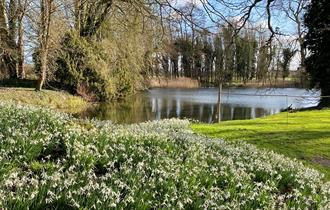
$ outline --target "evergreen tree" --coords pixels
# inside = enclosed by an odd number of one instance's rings
[[[265,45],[265,43],[266,42],[262,41],[260,47],[258,55],[257,68],[256,77],[258,81],[262,81],[265,82],[268,71],[269,57],[270,59],[269,51],[269,47]]]
[[[236,36],[235,39],[235,62],[235,69],[236,77],[237,79],[241,79],[244,78],[245,70],[245,69],[247,66],[247,55],[245,49],[246,45],[246,41],[245,39],[240,37],[241,36]]]
[[[181,66],[183,71],[183,75],[187,77],[191,76],[191,66],[193,54],[193,48],[191,40],[192,39],[186,38],[178,38],[176,42],[176,46],[179,53],[182,57],[181,62]]]
[[[216,79],[217,77],[216,81],[219,82],[220,77],[223,73],[224,67],[224,58],[223,45],[223,41],[220,35],[221,34],[217,34],[214,40],[214,53],[215,65]]]
[[[310,4],[307,9],[307,12],[305,16],[305,24],[308,29],[306,37],[306,45],[310,52],[310,56],[306,59],[306,66],[307,70],[311,77],[312,85],[313,87],[317,87],[321,89],[321,96],[330,96],[330,1],[326,0],[312,0]],[[325,97],[321,99],[319,106],[325,106],[330,107],[330,97]]]
[[[212,45],[209,40],[209,38],[208,36],[204,36],[204,44],[203,48],[204,60],[204,74],[205,74],[204,78],[204,82],[205,82],[208,84],[212,82],[213,64],[214,57],[213,54],[213,49]]]
[[[203,62],[202,64],[203,57],[202,52],[203,48],[203,44],[200,38],[196,38],[196,42],[194,46],[194,65],[193,70],[194,68],[195,74],[195,79],[198,79],[200,82],[202,78],[202,70]]]
[[[234,58],[235,52],[235,44],[233,39],[234,35],[234,30],[232,27],[228,26],[222,29],[223,33],[223,39],[225,52],[224,50],[224,75],[223,77],[225,81],[231,81],[233,78],[233,73],[235,69],[235,56]]]
[[[289,76],[289,72],[290,64],[295,53],[295,51],[294,51],[289,48],[284,48],[282,54],[283,52],[283,59],[281,63],[282,69],[282,76],[284,82],[285,78]]]

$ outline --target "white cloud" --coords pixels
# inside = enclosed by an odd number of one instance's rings
[[[174,4],[181,6],[187,4],[191,3],[197,6],[203,5],[202,4],[202,0],[174,0]]]

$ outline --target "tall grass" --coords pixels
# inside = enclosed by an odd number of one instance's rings
[[[185,77],[171,78],[173,79],[169,78],[159,77],[161,78],[154,78],[150,80],[150,85],[148,85],[152,88],[197,88],[201,86],[199,82],[197,80]]]

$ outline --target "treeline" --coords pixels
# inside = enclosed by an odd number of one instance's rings
[[[272,80],[284,79],[289,76],[290,64],[295,52],[289,45],[274,41],[270,44],[266,33],[260,32],[250,29],[243,29],[238,32],[237,28],[229,25],[219,27],[217,32],[213,33],[209,31],[191,28],[187,31],[178,33],[174,31],[170,36],[166,49],[161,56],[161,64],[154,74],[159,75],[164,75],[168,77],[187,77],[195,79],[206,85],[212,85],[216,84],[221,80],[224,82],[233,82],[231,81],[246,83],[253,80],[263,83]]]
[[[25,63],[33,63],[32,78],[36,79],[36,90],[41,90],[45,85],[68,90],[86,97],[91,100],[107,100],[125,96],[143,85],[143,77],[147,74],[154,59],[152,54],[161,46],[160,33],[160,20],[155,16],[155,7],[143,1],[132,1],[74,0],[70,1],[52,0],[0,0],[0,78],[23,79],[27,77],[27,71]]]
[[[281,43],[275,40],[268,42],[269,34],[262,27],[258,28],[245,26],[238,30],[240,26],[236,23],[228,24],[219,23],[217,29],[209,28],[206,14],[194,4],[188,4],[177,10],[169,5],[167,1],[151,1],[139,0],[135,1],[73,0],[0,0],[0,78],[18,79],[31,78],[36,80],[35,89],[39,91],[45,86],[63,89],[83,96],[89,100],[109,100],[125,96],[147,85],[148,80],[151,76],[186,77],[196,79],[206,85],[216,85],[219,81],[226,82],[239,81],[245,83],[251,80],[263,82],[269,79],[286,78],[289,73],[290,65],[294,52],[288,42]],[[27,64],[32,67],[32,72],[27,70]]]

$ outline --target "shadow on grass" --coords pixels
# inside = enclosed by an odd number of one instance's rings
[[[284,130],[278,131],[259,131],[256,129],[251,129],[242,127],[237,129],[226,129],[222,130],[216,129],[210,129],[206,132],[201,131],[203,134],[222,138],[231,137],[227,140],[247,140],[255,142],[259,141],[262,142],[275,142],[286,139],[288,142],[301,143],[308,143],[313,144],[316,140],[319,144],[319,140],[324,139],[330,139],[330,131],[303,131],[298,129],[293,131],[288,131]],[[329,150],[330,152],[330,147]]]
[[[36,80],[24,79],[3,79],[5,80],[0,80],[0,86],[3,87],[12,87],[29,88],[35,88],[37,83],[37,81]]]

